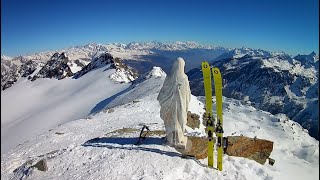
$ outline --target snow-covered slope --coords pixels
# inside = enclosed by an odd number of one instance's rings
[[[318,99],[319,95],[319,70],[315,65],[307,66],[303,65],[300,61],[296,60],[285,53],[274,53],[270,56],[253,56],[245,54],[238,58],[234,57],[212,62],[211,65],[218,67],[222,73],[224,90],[223,92],[226,97],[251,101],[253,106],[275,114],[280,113],[285,113],[290,118],[300,123],[309,130],[310,134],[315,138],[319,138],[319,111],[318,107],[319,101]],[[203,82],[202,73],[199,67],[188,72],[192,93],[196,95],[204,95],[203,88]],[[319,62],[317,59],[315,62]]]
[[[135,99],[136,103],[139,99],[159,92],[162,86],[162,84],[166,76],[166,73],[159,67],[153,67],[153,68],[150,72],[143,74],[140,78],[135,81],[128,91],[122,94],[117,97],[104,108],[110,108],[129,103],[134,101]]]
[[[136,84],[136,86],[114,100],[113,106],[87,118],[66,123],[27,141],[1,156],[1,177],[5,179],[17,178],[27,174],[34,179],[162,179],[166,180],[185,179],[246,179],[250,180],[269,179],[279,180],[286,179],[296,180],[307,179],[314,180],[319,179],[319,142],[309,136],[305,130],[298,124],[290,120],[284,115],[275,116],[267,112],[261,111],[238,100],[224,98],[223,108],[224,112],[224,135],[242,135],[270,140],[274,142],[274,148],[270,156],[276,160],[274,166],[270,166],[267,162],[263,165],[251,160],[239,157],[223,156],[223,171],[219,171],[206,167],[207,159],[196,161],[192,159],[185,159],[173,148],[165,145],[161,135],[148,138],[140,145],[133,145],[138,141],[139,131],[129,131],[125,133],[115,132],[115,130],[126,128],[140,129],[144,123],[149,126],[150,130],[163,130],[164,126],[159,114],[160,106],[156,98],[164,80],[164,76],[149,78]],[[46,158],[48,163],[48,172],[42,172],[35,169],[28,169],[20,165],[31,159],[34,163],[42,158]],[[204,98],[192,96],[189,110],[202,116]],[[200,129],[192,130],[200,133],[195,133],[188,129],[186,134],[193,134],[204,135],[204,127],[201,125]]]
[[[117,84],[107,77],[116,72],[115,68],[106,70],[109,66],[105,65],[97,69],[90,71],[78,79],[67,78],[60,80],[54,79],[40,78],[34,81],[30,81],[25,78],[21,78],[10,88],[1,92],[1,153],[5,152],[26,140],[50,129],[59,124],[85,117],[93,111],[99,109],[99,104],[107,99],[129,87],[131,83],[125,84]]]

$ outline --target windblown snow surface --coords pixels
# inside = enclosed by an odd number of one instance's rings
[[[135,85],[125,93],[119,96],[105,109],[89,117],[66,123],[25,142],[6,153],[1,155],[1,178],[6,179],[16,179],[29,176],[29,179],[132,179],[146,180],[161,179],[167,180],[178,179],[211,179],[244,179],[253,180],[266,179],[315,180],[319,179],[319,142],[313,138],[297,123],[287,119],[285,115],[274,115],[257,109],[240,101],[226,98],[223,99],[224,125],[225,136],[234,135],[241,135],[274,141],[274,147],[270,157],[276,160],[272,167],[267,162],[263,165],[248,159],[223,155],[223,171],[206,167],[207,159],[200,160],[181,158],[180,154],[173,148],[164,144],[162,136],[149,137],[140,145],[134,145],[138,140],[139,132],[129,132],[124,134],[113,132],[123,128],[134,128],[141,129],[142,125],[148,125],[151,131],[156,130],[164,130],[164,125],[159,113],[160,107],[156,99],[164,80],[165,76],[153,76]],[[27,171],[19,170],[13,171],[28,160],[38,161],[42,158],[47,158],[48,171],[44,172],[33,169]],[[192,96],[189,108],[193,112],[202,116],[204,104],[204,97],[198,97]],[[186,134],[204,136],[204,127],[200,125],[200,129],[194,129],[188,128]]]
[[[110,80],[108,76],[116,72],[114,69],[106,70],[107,66],[91,71],[79,79],[67,78],[61,80],[53,79],[41,78],[34,81],[30,81],[25,78],[22,78],[10,88],[1,92],[1,154],[7,151],[21,143],[60,124],[86,117],[93,111],[100,108],[99,105],[114,95],[129,87],[131,83],[125,84],[120,84]]]

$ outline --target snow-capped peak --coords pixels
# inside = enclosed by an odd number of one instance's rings
[[[216,60],[226,59],[237,58],[241,58],[246,56],[255,57],[270,57],[271,55],[271,53],[270,52],[259,49],[254,49],[243,47],[241,48],[235,48],[228,52],[226,52],[215,59],[218,59]]]
[[[13,58],[5,55],[1,55],[1,60],[11,60]]]
[[[299,61],[303,64],[308,63],[314,63],[318,61],[319,61],[319,56],[317,56],[317,55],[314,51],[308,55],[301,55],[299,54],[293,58]]]
[[[152,77],[157,78],[161,77],[165,77],[166,75],[166,73],[159,67],[154,66],[152,70],[148,73],[147,72],[146,76],[143,78],[148,79]]]

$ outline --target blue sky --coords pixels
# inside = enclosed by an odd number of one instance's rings
[[[213,0],[209,1],[199,0],[174,1],[164,0],[61,0],[1,0],[1,54],[13,56],[66,48],[77,45],[84,45],[90,42],[105,43],[119,42],[126,43],[133,41],[159,41],[163,42],[184,41],[195,41],[202,44],[210,44],[233,48],[242,46],[273,51],[283,51],[292,55],[301,54],[308,54],[313,51],[319,53],[319,0]]]

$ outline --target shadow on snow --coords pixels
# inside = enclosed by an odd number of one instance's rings
[[[97,113],[104,109],[107,105],[117,97],[127,92],[132,89],[132,86],[129,87],[122,91],[112,96],[101,101],[97,104],[92,109],[88,115]]]
[[[181,154],[176,152],[166,151],[158,149],[146,147],[143,147],[139,145],[134,144],[138,142],[138,138],[130,138],[110,137],[104,137],[100,138],[94,138],[86,142],[81,146],[88,147],[90,146],[93,147],[113,149],[134,150],[146,151],[156,153],[163,155],[166,155],[172,157],[178,157],[195,161],[197,164],[203,167],[214,169],[216,169],[217,168],[209,167],[201,163],[199,160],[194,157],[188,156],[184,156]],[[165,145],[165,141],[164,138],[147,137],[143,142],[142,145]]]
[[[164,155],[167,155],[173,157],[181,157],[181,154],[176,152],[165,151],[163,150],[152,148],[147,147],[143,147],[139,145],[134,144],[138,142],[138,138],[128,138],[108,137],[105,137],[101,138],[96,138],[89,140],[82,145],[82,146],[87,147],[89,146],[94,147],[104,147],[110,149],[117,149],[132,150],[136,150],[147,151],[157,153]],[[142,145],[164,145],[165,142],[163,138],[159,138],[149,137],[143,141]]]

